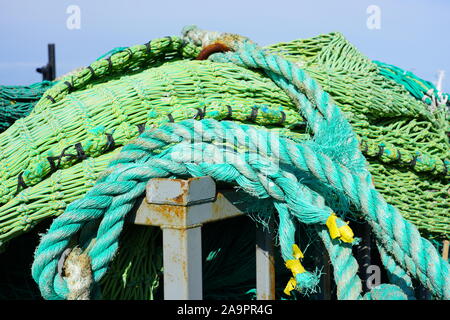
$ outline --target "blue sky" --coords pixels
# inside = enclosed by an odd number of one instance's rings
[[[77,67],[86,66],[102,54],[115,47],[132,45],[146,42],[151,39],[169,35],[178,35],[185,25],[195,24],[205,29],[237,33],[247,36],[262,45],[309,37],[338,30],[368,57],[397,65],[431,81],[437,80],[437,70],[445,70],[444,91],[450,91],[450,43],[448,33],[450,29],[450,1],[446,0],[279,0],[228,0],[224,1],[202,0],[181,0],[159,1],[130,0],[124,1],[108,0],[0,0],[0,85],[30,84],[43,79],[34,69],[47,63],[47,43],[56,43],[57,75],[61,75]],[[381,10],[381,30],[369,30],[366,25],[368,15],[365,11],[369,5],[377,5]],[[78,5],[81,11],[81,29],[69,30],[65,24],[69,16],[66,12],[69,5]]]

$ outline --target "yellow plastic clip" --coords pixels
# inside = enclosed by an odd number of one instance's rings
[[[293,255],[295,259],[300,259],[304,257],[302,252],[296,244],[293,244],[292,248],[293,252]]]
[[[293,244],[292,248],[293,252],[293,255],[295,259],[287,260],[285,263],[286,267],[292,272],[293,276],[294,277],[291,277],[284,290],[285,294],[290,296],[290,292],[296,288],[297,284],[295,277],[297,274],[302,273],[307,271],[305,269],[299,260],[304,257],[303,254],[299,248],[296,244]]]
[[[333,212],[328,218],[326,222],[326,226],[328,227],[329,232],[332,239],[338,238],[342,241],[348,243],[352,243],[354,240],[354,234],[352,230],[348,225],[348,223],[340,227],[337,226],[337,217]]]
[[[291,270],[292,273],[294,277],[298,274],[306,271],[304,267],[303,267],[301,263],[298,259],[294,259],[292,260],[287,260],[285,263],[286,267]]]
[[[342,226],[338,229],[341,235],[340,238],[343,242],[350,243],[352,243],[354,240],[354,234],[352,230],[348,225],[348,221],[344,226]]]
[[[290,296],[290,292],[296,288],[296,281],[295,279],[291,277],[286,286],[284,290],[284,293],[289,296]]]

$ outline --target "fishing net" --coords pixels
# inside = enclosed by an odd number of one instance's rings
[[[18,120],[0,136],[0,242],[6,242],[32,229],[43,220],[61,215],[69,203],[83,196],[91,187],[123,145],[135,138],[146,129],[190,118],[199,119],[207,118],[235,120],[256,126],[263,126],[298,142],[311,136],[306,123],[286,94],[263,73],[227,63],[193,60],[201,49],[176,37],[166,37],[128,48],[122,48],[74,74],[69,74],[47,90],[29,115]],[[277,44],[264,48],[293,61],[319,82],[346,115],[359,139],[361,150],[366,157],[377,188],[389,202],[420,229],[424,236],[438,240],[447,238],[450,230],[449,169],[449,125],[445,105],[438,104],[432,111],[427,104],[418,100],[401,84],[384,75],[379,66],[365,57],[338,32],[312,38]],[[102,284],[105,297],[155,299],[160,284],[161,264],[158,234],[154,230],[130,227],[134,232],[126,231],[122,240],[124,246]],[[230,280],[221,274],[219,283],[210,282],[209,297],[248,297],[254,285],[254,272],[246,272],[254,267],[250,259],[229,253],[232,244],[220,237],[218,248],[205,249],[205,263],[212,266],[222,256],[211,252],[221,251],[231,255],[229,261],[239,261],[240,271],[230,270]],[[249,233],[242,229],[244,248],[251,248]],[[228,291],[220,293],[219,287],[228,287]],[[149,246],[135,246],[143,241]],[[241,278],[248,274],[252,275],[249,279]],[[123,250],[128,246],[134,250]]]
[[[4,131],[18,119],[27,116],[41,97],[45,91],[51,87],[53,83],[49,81],[44,81],[42,82],[33,84],[29,86],[0,86],[0,132]]]

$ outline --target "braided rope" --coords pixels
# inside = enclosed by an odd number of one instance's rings
[[[342,175],[345,171],[341,172],[340,176],[353,181],[350,185],[345,181],[338,181],[324,170],[317,175],[312,170],[314,163],[309,162],[309,168],[317,178],[318,175],[327,176],[329,183],[337,189],[346,193],[354,203],[360,206],[374,229],[378,230],[378,224],[383,232],[375,232],[388,251],[399,260],[400,265],[419,278],[422,283],[427,282],[427,286],[432,287],[431,291],[438,296],[450,298],[450,288],[449,265],[444,262],[429,241],[421,237],[416,228],[410,223],[403,219],[399,212],[392,206],[388,204],[376,190],[370,180],[370,175],[363,164],[365,160],[358,147],[356,138],[350,125],[338,108],[316,82],[294,64],[278,56],[265,54],[253,44],[244,43],[242,51],[215,54],[210,57],[214,61],[224,62],[229,61],[246,67],[261,68],[268,71],[268,75],[284,89],[288,92],[293,92],[292,86],[304,91],[309,100],[313,101],[327,122],[324,127],[324,121],[315,115],[311,120],[309,108],[303,109],[305,116],[309,123],[313,121],[318,121],[321,135],[317,137],[318,131],[314,140],[320,144],[332,145],[337,148],[329,148],[334,151],[344,147],[352,152],[340,153],[346,157],[336,157],[324,148],[324,152],[345,165],[342,169],[350,170],[347,175]],[[285,77],[285,83],[274,80],[273,73]],[[351,176],[352,171],[360,171],[365,173],[367,177]],[[302,95],[297,95],[295,100],[304,103]],[[326,157],[313,159],[315,164]],[[348,159],[355,161],[355,165],[349,165]],[[426,260],[431,260],[438,265],[434,265]],[[361,183],[361,190],[355,189]],[[329,166],[321,166],[329,170]],[[336,125],[330,129],[330,124]],[[342,183],[339,187],[335,183]],[[339,142],[336,137],[342,138]],[[390,221],[393,225],[388,225]],[[444,275],[440,273],[444,270]]]
[[[354,175],[344,166],[335,164],[329,157],[316,151],[313,143],[298,145],[288,139],[284,139],[280,142],[275,142],[263,131],[254,130],[248,126],[242,126],[228,122],[219,123],[214,121],[204,120],[201,126],[195,127],[191,122],[182,122],[197,134],[193,139],[204,141],[211,139],[223,140],[229,132],[235,132],[241,139],[236,141],[243,143],[247,134],[251,139],[250,150],[257,150],[262,156],[270,156],[269,152],[274,152],[277,158],[281,163],[291,165],[306,173],[311,173],[322,182],[332,187],[336,192],[346,195],[365,215],[379,241],[389,254],[393,256],[402,269],[407,270],[413,276],[419,278],[422,284],[432,291],[438,297],[448,299],[450,286],[449,267],[448,263],[442,259],[429,241],[421,237],[416,228],[402,217],[398,211],[384,200],[374,188],[369,175]],[[186,132],[187,127],[180,130],[176,129],[179,134]],[[120,157],[116,163],[121,162]],[[171,141],[175,141],[173,135]],[[138,152],[135,148],[132,152]],[[271,149],[270,146],[277,146]]]

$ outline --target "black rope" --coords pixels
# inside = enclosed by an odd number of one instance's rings
[[[144,123],[140,124],[137,125],[137,126],[139,134],[142,134],[145,130],[146,124]]]
[[[24,189],[28,187],[24,181],[23,176],[23,172],[21,172],[18,176],[18,181],[17,185],[16,194],[18,194],[20,192],[21,188]]]
[[[147,50],[147,54],[151,53],[151,41],[147,42],[145,45]]]
[[[255,120],[256,120],[259,108],[255,107],[252,107],[252,111],[250,117],[249,116],[248,120],[255,122]]]
[[[67,87],[69,92],[71,92],[73,88],[73,86],[70,82],[66,81],[64,81],[64,85],[65,83]]]
[[[115,142],[113,137],[112,134],[108,133],[106,133],[107,141],[107,143],[103,151],[106,152],[114,149],[115,147]]]
[[[112,65],[111,56],[107,57],[106,59],[108,62],[108,70],[111,71],[113,67]]]
[[[198,120],[202,120],[204,118],[205,114],[205,110],[203,110],[200,108],[196,108],[197,112],[197,113],[194,117],[194,119]]]
[[[179,51],[181,51],[185,48],[183,47],[186,47],[188,43],[189,42],[184,39],[182,39],[181,45]]]
[[[55,99],[49,95],[47,95],[46,98],[50,100],[52,103],[56,103]]]
[[[414,155],[413,159],[409,162],[410,167],[414,167],[416,164],[418,157],[418,155]]]
[[[76,143],[74,146],[77,152],[77,159],[81,160],[85,160],[87,157],[87,156],[84,151],[82,147],[81,143]]]
[[[171,123],[175,122],[173,117],[171,113],[168,113],[167,116],[169,118],[169,122],[173,122]]]
[[[279,122],[277,123],[280,125],[281,125],[285,122],[286,118],[286,115],[284,111],[280,111],[281,113],[281,118]]]
[[[224,119],[232,119],[232,113],[233,111],[231,106],[227,105],[228,112],[226,118]]]
[[[47,157],[47,161],[49,162],[50,166],[50,174],[56,171],[57,171],[57,167],[54,160],[58,158],[56,157]]]
[[[400,150],[397,150],[398,154],[397,159],[396,159],[399,163],[401,160],[402,156]]]
[[[88,71],[90,71],[93,78],[97,77],[96,76],[96,75],[92,67],[90,66],[89,66],[86,68],[90,70]]]
[[[173,42],[173,40],[171,36],[167,36],[164,38],[168,38],[169,39],[169,43],[168,46],[172,46]]]
[[[129,48],[127,48],[123,51],[127,51],[129,55],[129,59],[131,59],[133,55],[133,51]]]
[[[77,143],[72,147],[74,147],[77,153],[78,154],[74,154],[66,153],[66,152],[71,146],[64,148],[59,156],[51,157],[47,157],[47,161],[49,162],[50,166],[50,170],[49,174],[51,174],[55,172],[59,169],[63,157],[74,158],[78,159],[79,160],[83,160],[87,158],[87,156],[84,151],[82,147],[81,143]],[[17,194],[22,186],[22,188],[26,188],[28,187],[25,183],[23,179],[23,172],[21,172],[18,176],[18,181],[16,194]]]
[[[377,157],[381,157],[383,155],[385,147],[384,145],[378,145],[379,150],[376,156]]]
[[[59,168],[63,157],[66,157],[73,158],[78,156],[74,154],[67,154],[65,153],[71,146],[68,147],[64,148],[59,156],[51,157],[47,157],[48,162],[49,161],[51,169],[50,170],[50,174],[58,170]],[[55,160],[57,160],[57,163],[55,163]]]

